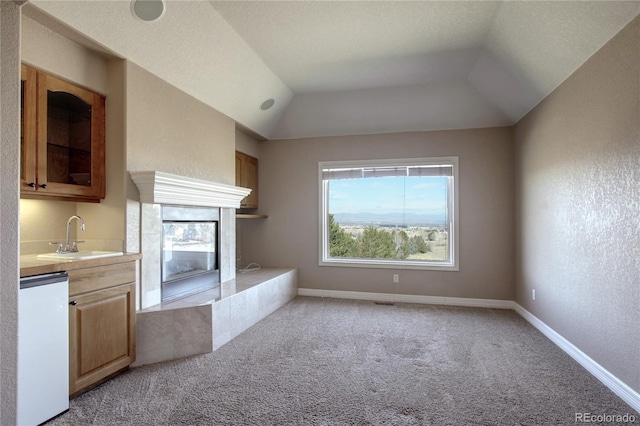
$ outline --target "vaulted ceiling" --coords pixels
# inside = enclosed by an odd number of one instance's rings
[[[133,61],[186,92],[236,120],[239,124],[267,139],[499,126],[514,124],[561,83],[640,12],[640,1],[185,1],[165,1],[165,12],[159,20],[147,23],[133,16],[130,1],[76,1],[32,0],[34,7],[82,34],[117,55]],[[266,111],[259,108],[266,99],[275,99],[275,105]]]

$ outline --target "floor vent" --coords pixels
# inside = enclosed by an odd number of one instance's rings
[[[377,301],[373,302],[377,305],[380,305],[393,306],[396,304],[392,302]]]

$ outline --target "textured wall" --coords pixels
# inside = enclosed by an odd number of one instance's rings
[[[127,171],[155,170],[227,184],[235,184],[235,123],[229,118],[134,64],[127,61],[126,72],[126,109]]]
[[[21,58],[24,62],[102,94],[108,95],[108,81],[107,60],[96,53],[64,37],[35,21],[23,15],[22,20]]]
[[[235,134],[235,149],[248,155],[258,158],[259,156],[259,152],[260,142],[253,136],[249,134],[238,129],[236,129]]]
[[[66,224],[70,216],[77,214],[76,202],[20,199],[20,239],[21,245],[26,246],[35,241],[43,240],[52,241],[58,241],[66,238]],[[26,255],[26,251],[21,253]]]
[[[207,1],[169,1],[163,18],[149,24],[141,21],[131,13],[130,1],[65,1],[31,0],[34,6],[92,39],[124,58],[132,61],[184,92],[221,111],[260,134],[268,135],[293,94],[238,34]],[[259,111],[260,103],[272,96],[278,101],[270,111]]]
[[[248,155],[259,158],[260,152],[260,142],[253,136],[236,128],[236,142],[235,149]],[[247,220],[236,220],[236,253],[235,257],[237,264],[234,266],[239,267],[247,266],[243,263],[242,256],[242,245],[243,225]],[[258,166],[260,169],[260,162]]]
[[[99,203],[77,203],[77,213],[87,221],[87,229],[79,235],[79,239],[120,240],[125,240],[125,207],[126,203],[125,188],[128,176],[125,166],[125,130],[124,125],[126,108],[124,82],[124,75],[125,61],[120,59],[112,59],[107,63],[108,77],[108,96],[106,104],[106,176],[106,197]]]
[[[39,200],[21,200],[21,221],[20,234],[22,254],[37,253],[50,250],[45,241],[59,241],[65,238],[66,222],[71,215],[77,214],[84,218],[87,225],[85,231],[76,235],[77,226],[74,225],[74,235],[83,240],[125,240],[124,183],[125,176],[124,163],[124,64],[122,60],[116,59],[108,60],[105,56],[90,50],[66,38],[37,22],[22,15],[21,61],[107,96],[106,109],[107,120],[106,125],[106,197],[100,204]],[[122,246],[112,248],[122,250]]]
[[[16,415],[17,347],[17,315],[19,274],[18,269],[19,262],[18,237],[19,188],[18,183],[19,169],[19,121],[20,113],[19,104],[20,94],[18,85],[20,72],[20,7],[14,2],[0,1],[0,62],[2,66],[0,77],[0,174],[0,236],[0,308],[0,394],[0,424],[7,425],[15,424]]]
[[[517,284],[517,302],[523,306],[635,390],[640,391],[640,231],[639,223],[640,197],[640,18],[636,18],[521,121],[515,127],[515,136],[518,147],[519,245]],[[531,290],[536,289],[536,300],[532,301]]]
[[[242,265],[257,261],[264,266],[295,267],[299,272],[299,286],[306,288],[419,295],[513,300],[514,255],[513,174],[513,154],[510,128],[405,133],[270,141],[261,142],[259,171],[260,187],[260,212],[268,214],[268,219],[242,221]],[[431,156],[459,156],[460,272],[402,270],[318,266],[318,162],[334,160],[422,157]],[[400,273],[400,283],[396,286],[392,281],[392,273]]]

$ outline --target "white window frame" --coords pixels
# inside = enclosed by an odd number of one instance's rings
[[[318,190],[319,204],[319,266],[326,266],[375,268],[432,270],[445,271],[459,271],[459,195],[458,157],[429,157],[427,158],[413,158],[370,160],[322,161],[318,163],[318,178],[319,186]],[[447,190],[448,198],[447,202],[449,214],[449,262],[393,259],[367,259],[345,258],[333,258],[329,256],[328,197],[328,180],[323,179],[323,169],[353,168],[407,166],[421,166],[431,166],[444,165],[452,167],[452,175]]]

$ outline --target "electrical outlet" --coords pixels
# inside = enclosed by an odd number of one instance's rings
[[[536,299],[536,290],[534,289],[532,289],[532,300],[535,301]]]
[[[399,283],[399,274],[393,274],[393,282],[395,283]]]

